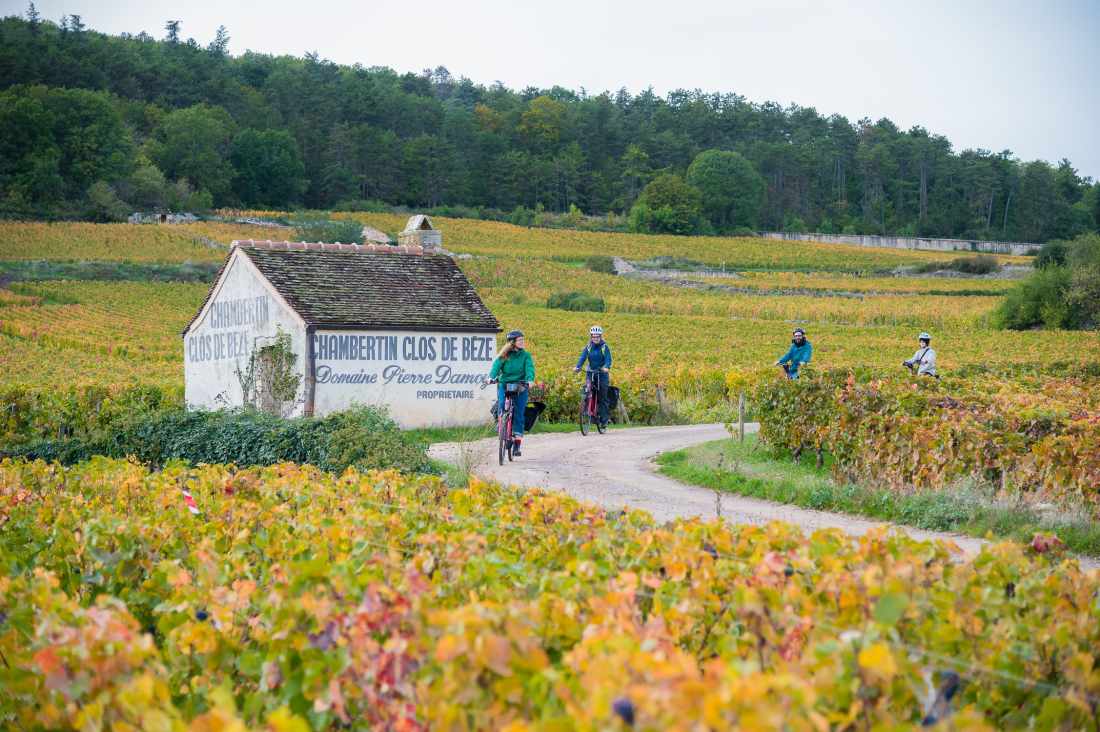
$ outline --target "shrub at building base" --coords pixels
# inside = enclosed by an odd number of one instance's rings
[[[99,455],[115,457],[133,456],[145,463],[159,466],[178,458],[193,463],[232,463],[240,465],[267,465],[287,461],[312,464],[326,470],[341,471],[350,466],[366,469],[395,468],[407,471],[426,470],[428,466],[425,448],[400,430],[388,416],[372,408],[359,408],[321,418],[284,419],[252,410],[207,412],[199,411],[169,410],[115,425],[110,432],[59,440],[40,440],[0,450],[0,456],[36,458],[70,464]]]

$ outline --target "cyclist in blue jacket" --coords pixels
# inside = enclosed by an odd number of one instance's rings
[[[783,366],[789,379],[798,379],[800,366],[811,361],[812,355],[812,346],[805,336],[803,328],[797,328],[793,331],[791,345],[787,353],[777,361],[776,365]]]
[[[583,349],[573,372],[579,372],[587,360],[587,374],[597,392],[599,408],[599,420],[601,427],[606,427],[608,420],[608,405],[609,373],[612,363],[611,349],[603,337],[603,328],[597,325],[590,327],[590,341]]]

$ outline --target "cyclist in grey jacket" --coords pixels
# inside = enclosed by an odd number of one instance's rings
[[[903,366],[909,369],[919,376],[930,376],[938,378],[936,367],[936,352],[931,348],[930,343],[931,338],[930,334],[926,332],[922,332],[918,337],[920,346],[912,358],[903,362]]]

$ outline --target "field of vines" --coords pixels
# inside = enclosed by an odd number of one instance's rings
[[[746,239],[662,237],[524,228],[493,222],[439,219],[447,248],[476,255],[459,262],[506,329],[521,327],[527,334],[542,379],[550,383],[550,417],[566,417],[577,386],[569,371],[593,321],[604,326],[617,358],[615,382],[623,388],[631,418],[646,421],[658,415],[658,389],[680,404],[679,420],[722,419],[730,397],[750,385],[776,377],[769,365],[784,351],[793,324],[806,328],[815,347],[815,364],[819,369],[865,367],[889,376],[913,352],[915,332],[932,330],[942,370],[974,365],[1039,364],[1054,360],[1098,360],[1100,340],[1095,333],[1030,332],[1004,333],[991,330],[987,321],[1005,281],[979,278],[894,277],[883,274],[896,266],[943,258],[941,253],[883,250]],[[65,428],[47,417],[53,402],[66,415],[74,404],[94,404],[83,392],[123,394],[135,388],[160,388],[166,402],[177,398],[182,384],[182,346],[178,336],[206,294],[205,282],[87,281],[12,282],[0,289],[0,388],[5,389],[10,434],[36,423],[46,435]],[[0,261],[51,260],[134,263],[134,276],[140,278],[143,266],[170,266],[192,261],[218,263],[234,238],[287,237],[291,230],[230,223],[204,222],[186,225],[0,223]],[[579,262],[595,253],[640,261],[663,255],[755,270],[724,278],[685,276],[672,282],[631,279],[591,271]],[[576,312],[546,308],[549,296],[574,290],[602,298],[603,312]],[[393,234],[404,225],[404,216],[356,213],[359,218]],[[32,414],[21,413],[13,404],[33,405]]]
[[[499,222],[441,218],[432,220],[445,232],[445,245],[454,252],[493,257],[528,257],[577,262],[594,255],[608,255],[643,261],[659,257],[676,257],[735,271],[741,269],[850,272],[873,272],[944,259],[943,253],[878,249],[797,242],[778,242],[756,238],[694,237],[607,233],[521,227]],[[219,261],[233,239],[293,239],[293,229],[222,222],[164,225],[0,222],[0,260],[86,260],[154,262]],[[396,237],[407,217],[390,214],[333,214],[367,223]],[[286,216],[285,212],[237,212],[246,215]],[[1027,261],[1020,257],[1000,256],[1002,263]]]
[[[901,277],[867,276],[854,277],[844,273],[820,272],[756,272],[743,272],[736,277],[709,276],[690,278],[701,284],[715,284],[768,292],[795,292],[808,291],[824,293],[856,293],[865,295],[888,294],[934,295],[973,294],[999,295],[1014,284],[1012,281],[966,277]]]
[[[870,249],[862,247],[740,237],[682,237],[670,235],[632,234],[524,227],[501,222],[433,217],[433,224],[444,232],[444,245],[451,251],[491,257],[526,257],[578,262],[595,255],[619,256],[629,260],[646,261],[661,257],[683,259],[732,270],[747,269],[854,272],[887,270],[895,267],[944,260],[944,253],[906,250]],[[403,229],[408,217],[403,215],[366,213],[336,213],[333,218],[353,219],[376,228],[394,237]],[[232,213],[250,217],[287,217],[284,211],[244,211]],[[1025,257],[997,256],[1002,263],[1029,262]]]
[[[445,244],[454,251],[489,256],[523,256],[578,261],[594,255],[611,255],[633,260],[648,260],[658,257],[682,258],[728,269],[745,269],[843,271],[872,271],[944,259],[942,253],[878,249],[799,242],[776,242],[758,238],[694,237],[686,240],[682,237],[666,235],[626,234],[521,227],[499,222],[443,218],[433,221],[445,234]],[[378,214],[342,214],[386,231],[397,231],[404,227],[404,217]],[[1023,258],[1003,257],[1003,261],[1018,261]]]
[[[70,223],[40,223],[0,222],[0,260],[121,261],[149,263],[204,262],[220,262],[227,254],[229,245],[233,239],[255,239],[286,238],[286,233],[278,237],[271,228],[238,224],[208,222],[174,225],[149,225]]]
[[[496,258],[465,260],[461,265],[484,298],[517,304],[545,304],[548,296],[555,291],[574,290],[597,295],[605,301],[606,312],[663,315],[709,316],[766,321],[788,321],[806,324],[879,325],[907,325],[921,329],[974,326],[996,306],[997,297],[927,297],[915,292],[882,294],[872,297],[826,297],[800,292],[782,296],[761,296],[757,293],[739,291],[727,280],[698,282],[699,287],[687,287],[655,281],[630,279],[551,261],[535,259]]]
[[[550,383],[550,417],[565,418],[571,408],[578,381],[569,373],[593,321],[604,326],[617,360],[615,381],[623,388],[632,419],[647,421],[658,413],[658,385],[682,406],[682,419],[721,419],[726,399],[752,383],[776,378],[770,365],[785,348],[793,322],[808,329],[819,369],[867,367],[884,376],[900,370],[900,361],[912,355],[914,331],[927,328],[935,332],[941,367],[949,371],[973,364],[1022,365],[1074,360],[1100,352],[1097,335],[1036,331],[1001,335],[983,326],[991,298],[887,296],[858,300],[846,298],[772,297],[679,289],[663,284],[627,281],[554,262],[507,260],[467,260],[461,263],[506,328],[519,327],[527,332],[541,380]],[[204,283],[82,282],[15,283],[7,300],[0,303],[0,386],[24,403],[26,390],[47,394],[31,400],[48,405],[48,395],[89,387],[155,386],[174,395],[182,388],[182,348],[179,334],[206,295]],[[560,283],[605,293],[607,313],[574,312],[545,308],[546,298]],[[1010,344],[993,345],[1001,337]]]
[[[875,531],[854,542],[834,529],[807,536],[781,523],[762,527],[684,521],[658,526],[643,513],[609,512],[558,494],[520,493],[475,481],[466,489],[450,489],[437,478],[349,471],[340,477],[290,463],[261,469],[174,465],[154,473],[133,462],[99,459],[66,468],[37,463],[0,463],[0,685],[0,725],[7,729],[152,730],[481,730],[916,729],[923,724],[966,731],[1013,728],[1097,730],[1100,684],[1095,652],[1100,645],[1100,579],[1045,546],[998,545],[971,561],[958,561],[948,548]],[[185,488],[194,497],[196,516],[183,503]]]
[[[474,480],[459,489],[434,477],[349,471],[340,476],[293,463],[261,468],[170,462],[160,470],[131,461],[97,458],[70,466],[0,461],[0,729],[308,732],[314,730],[906,729],[945,721],[952,729],[1087,729],[1100,732],[1100,573],[1085,573],[1051,541],[992,547],[974,561],[879,530],[853,542],[840,533],[687,521],[658,526],[643,513],[610,512],[537,490],[520,493]],[[890,275],[898,267],[942,260],[942,254],[742,239],[661,237],[523,228],[491,222],[438,219],[447,248],[471,256],[458,262],[505,328],[526,331],[552,421],[570,418],[580,381],[570,371],[592,323],[603,324],[615,355],[614,379],[633,422],[723,420],[743,392],[773,447],[827,454],[838,478],[912,492],[976,480],[1011,495],[1081,507],[1100,519],[1100,335],[1051,331],[998,332],[988,325],[1005,280]],[[0,223],[0,257],[15,280],[0,283],[0,440],[9,445],[109,434],[133,416],[177,408],[182,402],[182,330],[206,295],[207,282],[155,280],[192,263],[216,267],[235,238],[284,238],[291,230],[207,221],[183,226]],[[651,264],[659,256],[724,268],[724,278],[681,272],[656,281],[598,273],[583,264],[593,254]],[[933,331],[944,380],[918,383],[898,375],[920,329]],[[773,364],[798,323],[816,347],[813,364],[799,383],[782,382]],[[577,291],[603,300],[598,313],[549,308],[551,295]],[[393,235],[405,216],[354,214]],[[37,261],[77,279],[26,276]],[[82,262],[115,268],[106,282]]]

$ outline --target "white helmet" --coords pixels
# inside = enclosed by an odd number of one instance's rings
[[[918,340],[923,340],[930,341],[931,337],[929,333],[927,332],[921,332],[918,337]]]
[[[599,335],[602,336],[603,334],[603,328],[597,325],[595,325],[590,328],[590,335],[593,336]]]

